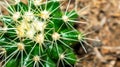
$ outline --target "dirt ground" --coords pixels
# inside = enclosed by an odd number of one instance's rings
[[[84,20],[81,21],[86,22],[89,24],[87,25],[79,25],[82,26],[78,29],[83,29],[83,26],[86,31],[87,29],[87,32],[96,31],[88,35],[89,38],[98,39],[101,41],[89,41],[92,43],[89,45],[95,46],[92,48],[92,52],[91,49],[89,52],[89,47],[86,49],[88,49],[88,53],[83,56],[82,57],[81,61],[79,62],[78,67],[120,67],[120,0],[78,0],[77,4],[78,6],[78,10],[83,9],[81,8],[86,8],[80,13],[79,14],[86,17]],[[85,54],[79,51],[77,51],[81,54]]]
[[[87,33],[91,32],[93,32],[86,36],[89,38],[93,38],[87,42],[93,47],[86,46],[88,53],[83,52],[83,51],[80,46],[78,49],[80,49],[76,51],[80,60],[79,61],[76,65],[78,67],[120,67],[120,0],[72,0],[72,2],[70,6],[70,8],[73,8],[75,4],[76,5],[77,5],[76,9],[80,17],[78,20],[81,22],[85,22],[88,24],[78,24],[80,25],[76,27],[81,31],[83,31]],[[61,7],[64,9],[65,7],[65,5]],[[100,41],[95,41],[98,40]]]

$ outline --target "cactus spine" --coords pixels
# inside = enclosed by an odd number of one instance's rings
[[[75,21],[78,16],[74,9],[70,11],[68,11],[69,3],[66,10],[67,11],[62,11],[60,8],[63,3],[61,3],[57,0],[45,0],[47,1],[41,0],[28,0],[28,4],[25,4],[19,0],[15,0],[15,4],[13,5],[8,4],[6,0],[5,2],[8,7],[4,7],[8,10],[9,14],[10,15],[1,15],[0,18],[1,23],[2,21],[3,26],[0,27],[0,56],[2,56],[2,59],[3,67],[64,67],[67,65],[72,67],[75,63],[77,59],[76,60],[76,56],[74,53],[72,47],[71,49],[71,45],[84,39],[84,35],[73,27],[75,23]],[[72,0],[68,1],[70,2]]]

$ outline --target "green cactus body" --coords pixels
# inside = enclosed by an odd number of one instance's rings
[[[75,23],[75,18],[77,18],[78,17],[76,12],[73,10],[69,12],[68,10],[67,12],[68,7],[65,12],[60,9],[60,7],[63,4],[56,0],[49,0],[45,1],[41,0],[28,0],[28,4],[27,5],[21,2],[18,1],[20,0],[16,0],[15,5],[8,5],[9,4],[5,1],[7,3],[8,7],[5,8],[9,11],[9,15],[4,15],[0,16],[0,20],[3,24],[2,28],[1,26],[0,29],[0,55],[4,57],[1,63],[3,63],[3,67],[46,67],[65,67],[66,65],[73,66],[76,62],[76,56],[74,53],[72,47],[71,49],[71,45],[84,39],[84,35],[73,27]]]

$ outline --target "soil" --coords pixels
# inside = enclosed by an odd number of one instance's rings
[[[81,57],[85,58],[83,59],[79,62],[78,67],[120,67],[120,0],[78,0],[77,4],[78,6],[78,10],[82,10],[80,9],[85,8],[87,9],[85,9],[80,13],[88,19],[83,19],[85,20],[83,21],[88,23],[88,25],[80,25],[81,27],[79,29],[83,28],[87,30],[87,32],[95,31],[87,36],[89,38],[95,39],[99,39],[101,41],[94,41],[96,40],[90,41],[90,42],[93,47],[91,52],[91,49],[89,52],[89,49],[87,55],[82,52],[82,53],[79,51],[80,54],[84,54],[85,55]],[[88,50],[89,48],[89,47],[87,48]],[[87,8],[86,7],[87,5]]]

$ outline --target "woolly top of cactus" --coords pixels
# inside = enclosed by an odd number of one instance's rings
[[[62,18],[64,22],[68,22],[69,19],[68,16],[64,15],[63,17],[62,15]]]
[[[39,0],[28,0],[28,4],[25,4],[19,0],[15,0],[15,4],[11,5],[6,1],[4,2],[6,3],[8,7],[5,7],[9,13],[9,15],[2,15],[0,18],[0,20],[3,24],[4,25],[0,27],[0,49],[0,55],[4,56],[2,62],[6,62],[2,65],[8,67],[24,67],[22,66],[29,67],[37,67],[35,66],[44,67],[58,67],[62,65],[64,67],[67,65],[72,66],[75,64],[76,60],[76,55],[75,55],[72,47],[71,46],[71,45],[84,40],[84,35],[80,32],[74,28],[74,24],[78,21],[75,21],[78,16],[74,9],[70,11],[68,11],[68,6],[69,8],[70,3],[68,5],[66,11],[61,10],[60,8],[63,4],[64,3],[60,3],[59,0],[45,0],[47,1]],[[69,0],[69,2],[72,1],[70,0]],[[2,54],[4,53],[5,55]],[[56,63],[57,61],[57,65]]]
[[[44,19],[48,19],[49,18],[49,14],[50,14],[48,11],[44,10],[45,11],[41,11],[40,16],[40,17]]]

